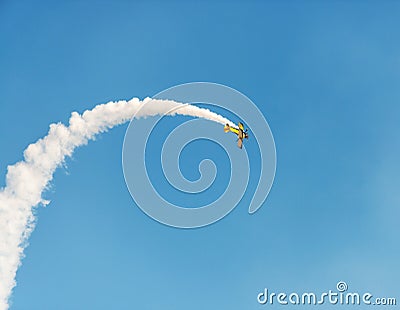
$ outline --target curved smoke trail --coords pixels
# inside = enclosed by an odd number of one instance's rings
[[[68,127],[60,123],[50,125],[49,133],[43,138],[28,146],[24,152],[24,160],[8,167],[6,178],[6,187],[0,190],[0,309],[8,309],[8,299],[16,283],[15,278],[17,270],[21,262],[28,238],[34,228],[35,220],[33,213],[34,206],[49,203],[42,199],[42,194],[52,179],[54,171],[63,163],[66,158],[71,156],[75,148],[84,145],[98,134],[104,132],[113,127],[129,121],[133,116],[137,118],[160,115],[186,115],[210,120],[223,125],[227,123],[234,126],[232,122],[221,116],[208,110],[191,105],[169,100],[153,100],[149,98],[142,101],[136,98],[129,101],[110,102],[106,104],[101,104],[92,109],[80,114],[73,112],[69,120]],[[145,104],[151,101],[151,104]]]

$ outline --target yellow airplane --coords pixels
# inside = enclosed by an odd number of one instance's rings
[[[238,137],[238,146],[241,150],[242,149],[243,141],[244,138],[248,139],[248,136],[249,138],[247,131],[249,130],[244,130],[244,126],[243,123],[239,122],[238,127],[238,128],[233,127],[228,124],[227,123],[224,127],[224,131],[227,132],[231,132],[235,133]]]

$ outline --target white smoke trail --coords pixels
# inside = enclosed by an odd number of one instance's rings
[[[142,101],[135,98],[129,101],[120,101],[97,105],[94,109],[86,111],[81,115],[74,111],[69,120],[69,127],[59,123],[50,125],[48,134],[34,143],[29,145],[24,152],[24,160],[8,167],[6,178],[6,186],[0,190],[0,310],[8,309],[9,305],[8,301],[13,288],[16,284],[15,277],[22,258],[24,249],[27,244],[27,240],[34,228],[35,220],[33,212],[35,206],[49,203],[42,199],[42,194],[52,179],[54,171],[62,164],[67,157],[71,156],[75,148],[84,145],[98,134],[104,132],[113,127],[127,122],[134,116],[136,118],[159,115],[173,115],[177,114],[203,118],[219,123],[234,125],[231,121],[211,111],[187,104],[180,103],[168,100],[155,100],[147,98]],[[142,104],[151,100],[153,104],[148,104],[142,109]]]

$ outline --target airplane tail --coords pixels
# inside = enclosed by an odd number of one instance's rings
[[[226,124],[224,127],[224,132],[229,132],[230,131],[230,127],[229,124]]]

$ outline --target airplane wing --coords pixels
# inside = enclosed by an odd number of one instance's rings
[[[224,131],[227,132],[231,131],[232,132],[238,135],[239,133],[239,129],[238,129],[234,127],[229,126],[229,124],[226,124],[224,127]]]
[[[239,130],[238,129],[233,127],[229,127],[230,131],[236,134],[239,134]]]
[[[238,139],[238,144],[237,144],[240,149],[242,149],[243,141],[243,139]]]

